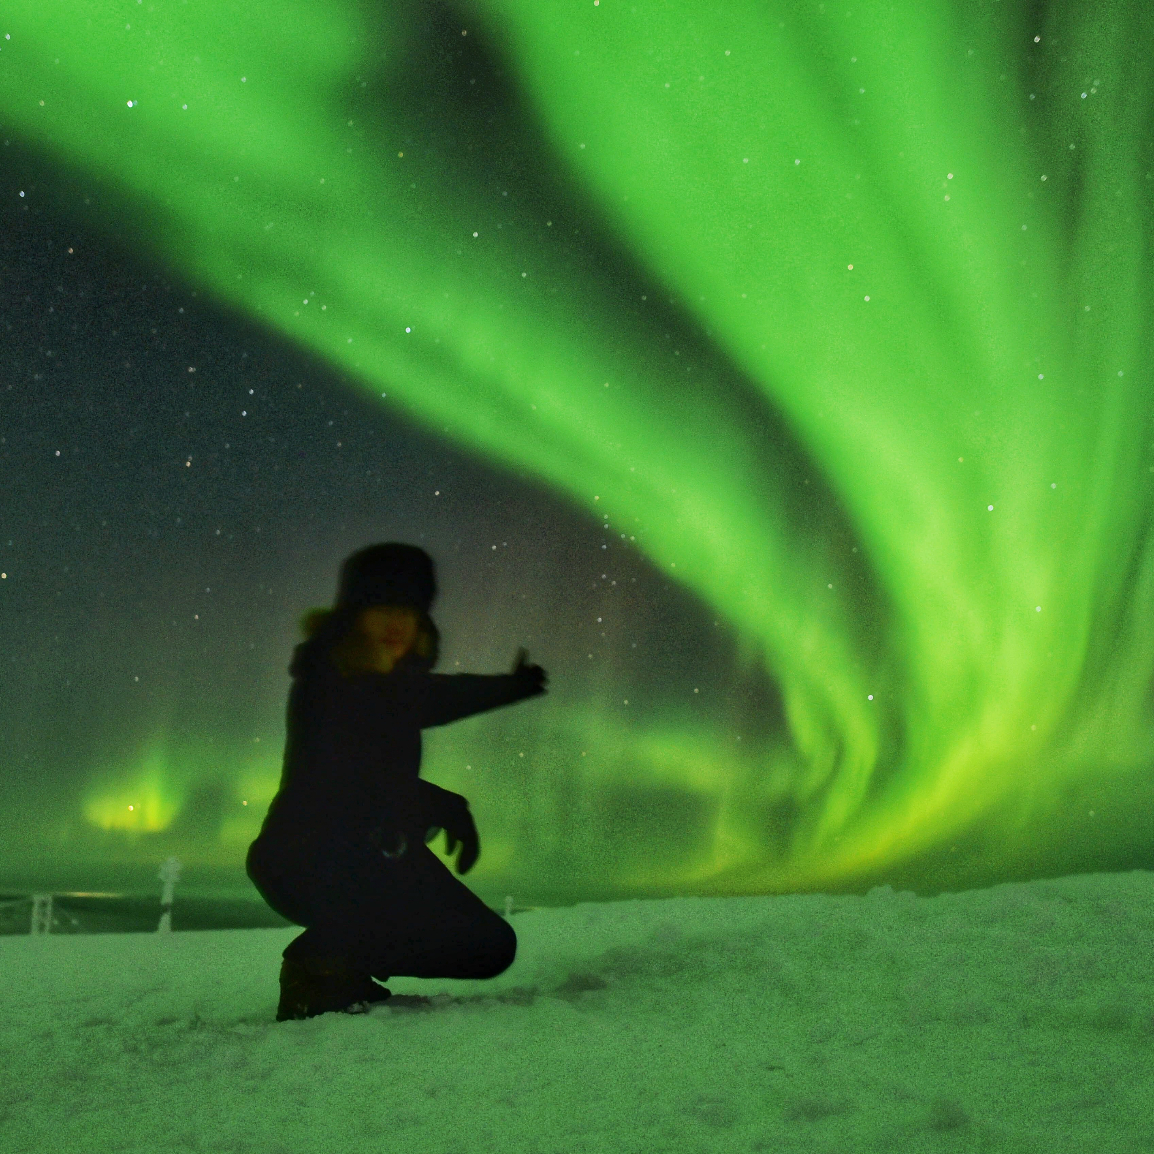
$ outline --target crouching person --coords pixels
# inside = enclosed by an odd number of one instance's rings
[[[334,1010],[357,1011],[389,998],[388,977],[489,978],[507,970],[516,954],[514,929],[455,877],[426,845],[443,828],[449,855],[460,845],[456,873],[464,876],[480,856],[479,840],[466,798],[419,779],[422,730],[546,693],[546,673],[520,654],[510,675],[433,674],[440,638],[428,611],[437,591],[432,559],[418,547],[388,542],[363,549],[343,562],[335,608],[309,613],[304,622],[307,638],[293,653],[282,782],[246,860],[247,874],[272,909],[305,930],[283,950],[277,1020],[299,1019]]]

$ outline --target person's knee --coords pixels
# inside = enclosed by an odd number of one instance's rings
[[[516,955],[517,941],[515,931],[502,919],[500,923],[500,930],[495,934],[492,948],[485,960],[481,972],[476,975],[481,978],[490,978],[498,976],[512,965]]]
[[[289,879],[276,871],[276,862],[260,851],[258,843],[254,842],[246,857],[246,872],[255,889],[273,911],[290,922],[299,925],[307,925],[311,919],[308,910],[308,903],[298,891],[300,887],[292,885]]]

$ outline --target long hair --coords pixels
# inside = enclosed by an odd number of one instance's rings
[[[359,636],[353,629],[363,606],[345,609],[315,608],[309,610],[300,618],[300,626],[309,648],[319,657],[327,656],[346,678],[366,667],[367,647],[359,644]],[[418,609],[417,635],[410,649],[396,664],[427,671],[434,667],[439,659],[440,637],[439,631],[429,615]]]

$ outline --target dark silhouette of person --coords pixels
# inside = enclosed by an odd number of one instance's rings
[[[465,875],[480,856],[479,837],[465,798],[419,778],[422,730],[546,693],[546,673],[521,651],[508,675],[434,674],[440,636],[428,612],[437,591],[433,561],[420,547],[388,542],[359,550],[342,563],[336,607],[311,612],[303,622],[309,638],[293,651],[282,782],[246,858],[247,874],[271,909],[306,929],[283,950],[277,1021],[305,1018],[333,1010],[363,1010],[391,995],[382,984],[392,976],[487,978],[503,973],[515,959],[516,936],[511,926],[458,881],[427,845],[443,828],[450,856],[460,843],[457,872]]]

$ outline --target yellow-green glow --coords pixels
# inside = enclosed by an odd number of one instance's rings
[[[175,783],[167,755],[162,745],[154,742],[146,750],[138,766],[131,769],[120,767],[111,768],[101,775],[104,784],[94,783],[83,805],[84,816],[93,825],[102,830],[135,833],[157,833],[167,829],[179,811],[184,800],[184,791]]]
[[[270,753],[249,760],[240,770],[231,776],[230,810],[224,815],[220,830],[220,843],[235,854],[238,850],[243,853],[259,831],[261,822],[279,785],[281,770],[281,759],[278,753]]]
[[[562,771],[591,789],[613,764],[637,787],[658,780],[715,803],[713,844],[657,866],[621,862],[615,885],[734,893],[851,884],[940,851],[933,876],[944,884],[985,871],[1071,868],[1109,842],[1119,861],[1149,861],[1154,749],[1150,686],[1154,663],[1154,578],[1150,256],[1154,10],[1139,0],[1045,6],[956,4],[910,0],[842,9],[790,2],[546,4],[490,0],[462,8],[462,27],[500,49],[528,110],[529,145],[493,131],[492,151],[524,146],[556,187],[570,187],[631,261],[699,324],[698,352],[679,360],[642,307],[627,312],[613,273],[572,258],[549,220],[574,219],[464,153],[470,125],[427,123],[414,58],[415,9],[338,1],[262,4],[39,0],[8,7],[0,60],[0,109],[8,130],[109,190],[141,245],[229,304],[323,355],[386,403],[494,461],[529,472],[626,533],[660,567],[707,602],[782,686],[789,744],[733,755],[677,726],[608,733],[591,717],[586,759],[569,757],[577,712],[541,740],[567,752]],[[775,452],[757,412],[778,416],[796,439],[805,467]],[[436,739],[445,766],[465,764],[472,731]],[[600,878],[593,854],[567,867],[571,879]],[[123,790],[90,812],[111,823]],[[488,846],[477,879],[501,873]]]

